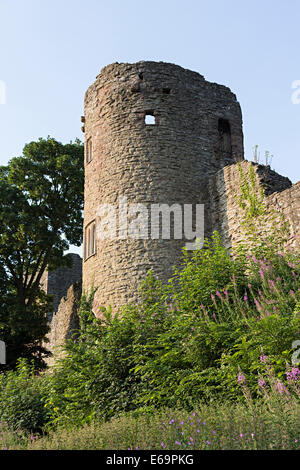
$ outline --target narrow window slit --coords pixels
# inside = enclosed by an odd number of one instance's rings
[[[92,159],[92,154],[93,150],[92,145],[92,140],[90,137],[87,141],[86,146],[86,163],[89,163]]]
[[[218,124],[218,128],[220,143],[220,151],[224,156],[224,154],[227,156],[231,156],[232,152],[231,133],[231,127],[229,121],[225,119],[219,119]]]

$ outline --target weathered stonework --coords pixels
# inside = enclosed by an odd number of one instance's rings
[[[240,177],[238,167],[236,164],[224,168],[211,177],[209,181],[209,198],[211,211],[210,214],[210,223],[214,230],[218,230],[222,236],[225,245],[229,250],[233,245],[237,245],[244,238],[244,232],[241,225],[242,210],[239,206],[238,197],[240,194]],[[300,182],[293,185],[289,179],[278,174],[267,166],[256,164],[252,162],[244,161],[240,163],[243,173],[248,175],[251,164],[254,167],[256,176],[257,188],[262,187],[266,197],[265,202],[270,211],[275,210],[278,214],[278,223],[281,223],[279,214],[283,215],[285,219],[290,225],[290,231],[291,243],[295,244],[295,236],[300,236]]]
[[[43,346],[51,352],[52,356],[47,359],[47,365],[50,366],[54,363],[55,358],[61,354],[59,347],[64,344],[67,340],[75,338],[79,328],[79,319],[78,315],[79,303],[81,295],[81,282],[76,282],[70,286],[65,297],[62,298],[58,310],[53,315],[50,325],[50,332],[47,337],[50,342],[45,342]]]
[[[53,296],[53,312],[49,312],[49,321],[51,321],[52,315],[57,312],[62,298],[66,296],[69,288],[73,283],[77,282],[81,283],[82,277],[82,260],[80,256],[76,254],[70,254],[72,261],[72,267],[61,267],[56,270],[52,271],[46,271],[42,277],[41,284],[42,289],[48,294]]]
[[[235,95],[226,87],[207,82],[201,75],[172,64],[151,62],[140,62],[135,64],[112,64],[103,69],[95,82],[88,90],[85,97],[85,136],[87,144],[91,144],[92,154],[86,148],[84,228],[97,219],[97,211],[100,204],[112,204],[117,206],[120,197],[125,196],[130,204],[134,203],[153,204],[205,204],[208,219],[209,208],[208,199],[208,178],[227,165],[243,160],[243,140],[241,111]],[[114,309],[136,299],[139,285],[149,269],[163,280],[167,280],[172,271],[172,266],[178,262],[186,240],[150,240],[152,239],[97,240],[97,253],[83,261],[83,289],[88,290],[93,284],[99,287],[95,297],[94,312],[101,305],[112,305]],[[145,114],[152,114],[156,120],[156,125],[145,125]],[[212,231],[208,223],[205,228],[207,237]]]
[[[207,82],[201,75],[171,64],[150,62],[140,62],[135,64],[112,64],[103,69],[95,82],[88,90],[85,97],[85,115],[83,119],[86,142],[84,230],[94,222],[99,223],[98,208],[100,204],[118,205],[120,197],[125,196],[129,203],[143,203],[148,207],[152,204],[205,204],[205,237],[210,236],[214,230],[218,230],[229,250],[244,238],[241,223],[241,211],[237,199],[240,189],[238,161],[245,174],[253,164],[258,187],[263,187],[268,208],[282,213],[289,222],[291,229],[291,243],[295,243],[295,236],[300,237],[300,182],[293,185],[289,179],[279,175],[266,166],[244,161],[242,122],[241,110],[234,94],[226,87]],[[98,287],[95,297],[94,311],[97,316],[101,305],[111,305],[114,311],[119,307],[138,298],[138,286],[149,270],[165,282],[171,274],[173,266],[179,263],[185,240],[120,239],[96,240],[96,253],[83,260],[83,289],[88,292],[93,286]],[[79,324],[77,313],[81,289],[81,257],[74,255],[73,270],[61,269],[46,275],[43,281],[45,290],[54,295],[54,310],[48,347],[51,351],[70,337]],[[154,126],[145,124],[145,114],[153,115],[156,121]],[[71,286],[76,280],[80,283]]]

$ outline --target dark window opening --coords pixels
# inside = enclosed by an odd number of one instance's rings
[[[163,88],[163,93],[166,94],[170,94],[170,90],[171,92],[170,88]]]
[[[144,79],[143,73],[139,73],[139,79],[142,80]]]
[[[219,119],[218,125],[219,141],[219,147],[221,154],[225,154],[227,156],[231,156],[232,152],[231,135],[231,127],[229,121],[225,119]]]
[[[92,140],[90,137],[87,141],[86,146],[86,163],[89,163],[92,159],[92,150],[93,152],[92,145]]]

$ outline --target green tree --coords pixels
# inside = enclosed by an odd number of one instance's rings
[[[35,360],[40,367],[43,363],[42,356],[46,351],[40,345],[48,330],[46,312],[51,309],[50,300],[40,289],[40,281],[46,268],[51,270],[63,265],[70,265],[71,259],[63,254],[71,244],[79,246],[82,240],[83,178],[83,144],[78,140],[65,145],[49,137],[25,145],[22,156],[13,158],[6,167],[0,167],[0,278],[2,282],[0,308],[0,338],[7,343],[8,365],[14,366],[18,358],[23,357]]]

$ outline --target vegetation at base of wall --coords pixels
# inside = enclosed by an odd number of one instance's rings
[[[181,406],[190,409],[200,400],[206,401],[212,398],[235,401],[244,399],[239,377],[244,377],[253,398],[258,397],[266,374],[271,368],[280,387],[286,386],[293,352],[292,343],[299,338],[300,320],[296,306],[300,298],[299,285],[300,274],[299,257],[294,251],[289,250],[284,254],[273,255],[272,261],[257,259],[253,256],[232,260],[222,246],[219,236],[215,234],[212,241],[207,241],[204,250],[197,251],[191,256],[185,252],[183,267],[177,271],[168,285],[164,286],[150,274],[141,288],[141,304],[128,306],[119,315],[112,317],[111,313],[103,309],[101,321],[92,314],[90,306],[91,299],[83,298],[80,314],[82,328],[80,341],[76,343],[70,342],[66,345],[64,358],[57,362],[51,380],[47,402],[53,424],[81,424],[94,418],[107,419],[131,410],[144,410]]]
[[[128,415],[132,416],[129,426],[137,427],[150,415],[149,430],[160,411],[167,408],[178,417],[193,413],[199,407],[206,407],[208,418],[214,406],[219,419],[225,414],[220,402],[226,402],[229,411],[239,410],[241,416],[255,418],[247,428],[247,445],[251,446],[250,434],[265,433],[265,441],[261,440],[256,445],[291,447],[294,440],[299,438],[299,406],[300,368],[291,362],[295,354],[293,344],[300,339],[300,255],[296,244],[291,248],[286,227],[278,232],[275,215],[270,218],[263,201],[259,199],[259,215],[255,210],[252,216],[268,223],[268,234],[256,223],[244,225],[254,243],[243,243],[232,257],[223,246],[217,231],[210,240],[206,240],[203,249],[190,253],[184,250],[181,268],[176,269],[168,284],[164,285],[150,273],[141,286],[139,303],[126,306],[113,316],[111,310],[102,308],[97,318],[92,311],[93,292],[82,296],[80,311],[80,337],[76,342],[68,341],[64,347],[64,352],[49,374],[38,376],[23,362],[17,371],[1,376],[0,415],[10,429],[34,432],[39,426],[50,433],[48,444],[56,446],[63,434],[70,445],[78,445],[66,434],[68,429],[83,427],[82,436],[89,425],[102,429],[112,429],[103,422],[119,423],[122,430]],[[230,448],[234,434],[238,433],[238,426],[231,431],[225,427],[225,416],[219,427],[227,438],[217,445]],[[246,211],[256,205],[254,196],[249,197],[255,189],[251,184],[243,193],[242,209]],[[121,442],[120,446],[151,446],[151,439],[143,441]],[[31,394],[24,393],[24,387],[18,385],[20,378],[31,385],[32,396],[36,398],[31,405]],[[23,399],[24,409],[33,411],[28,419],[23,419],[19,404]],[[176,435],[166,433],[165,442],[169,449]],[[201,449],[206,438],[202,433],[197,445]],[[5,409],[6,396],[10,397],[10,405]],[[246,435],[246,428],[239,430],[240,434]],[[284,435],[278,427],[284,424]],[[104,447],[109,445],[103,436]],[[159,438],[153,445],[159,447]]]
[[[1,421],[5,423],[11,430],[28,431],[30,430],[36,433],[41,432],[46,423],[49,421],[50,416],[45,405],[45,382],[42,377],[36,376],[34,365],[30,365],[25,359],[19,361],[15,371],[9,371],[5,374],[0,374],[0,413]]]
[[[192,410],[185,410],[181,408],[167,409],[140,414],[131,412],[106,422],[94,420],[79,427],[66,428],[61,426],[45,435],[22,432],[12,432],[4,426],[0,429],[0,450],[71,450],[176,450],[283,450],[300,449],[300,402],[292,395],[274,393],[270,395],[265,394],[261,400],[253,402],[247,400],[243,403],[221,402],[210,401],[206,404],[202,403],[197,405]]]

